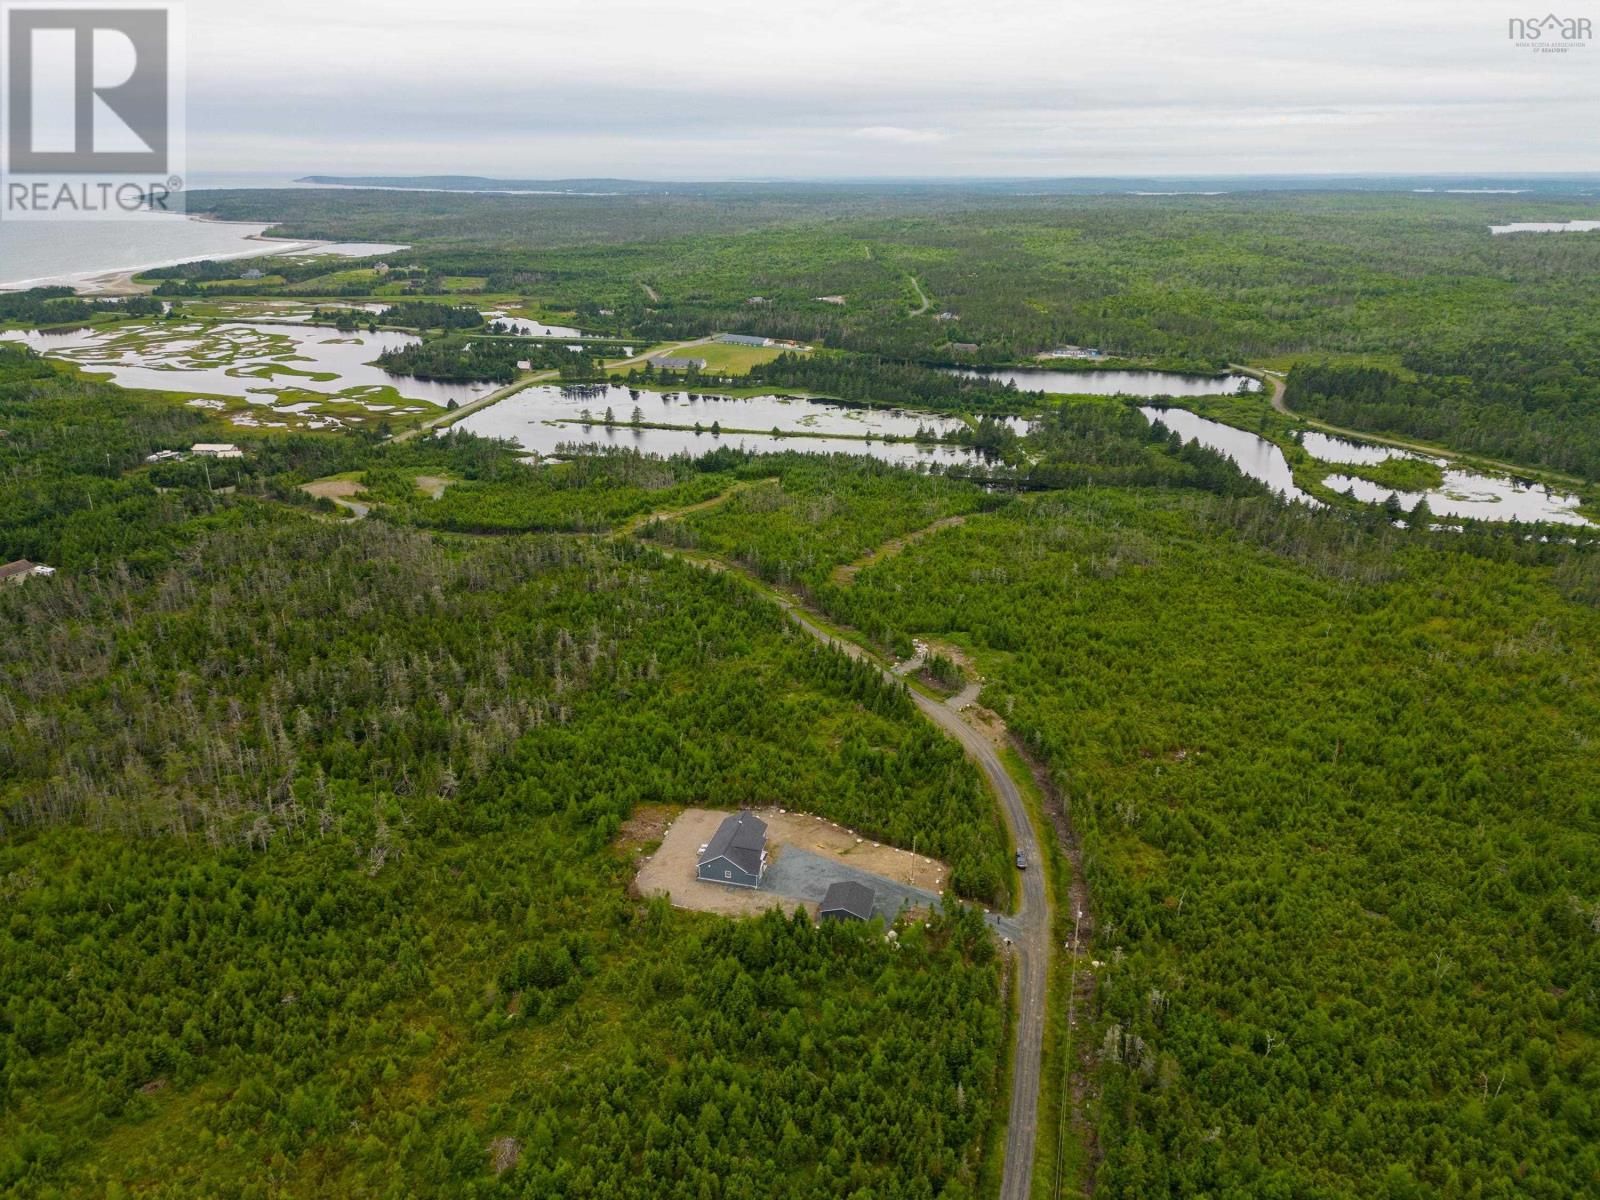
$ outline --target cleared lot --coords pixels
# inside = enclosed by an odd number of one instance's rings
[[[769,809],[755,811],[768,825],[768,866],[761,888],[753,890],[700,881],[695,877],[700,848],[708,842],[728,812],[687,808],[663,832],[660,848],[641,868],[633,886],[640,895],[664,895],[679,907],[730,915],[755,915],[777,905],[790,912],[801,906],[814,916],[828,885],[841,880],[863,881],[877,892],[876,912],[889,920],[904,903],[923,908],[935,902],[948,877],[948,867],[936,860],[884,845],[818,817]]]

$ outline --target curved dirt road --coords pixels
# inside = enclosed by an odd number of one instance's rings
[[[1020,934],[1013,944],[1017,964],[1016,979],[1019,1004],[1013,1051],[1011,1096],[1000,1200],[1026,1200],[1030,1193],[1037,1132],[1042,1050],[1051,948],[1051,917],[1039,843],[1023,797],[988,737],[972,727],[952,706],[911,690],[910,695],[923,715],[961,744],[999,800],[1014,846],[1024,854],[1029,867],[1019,873],[1023,893],[1013,919]],[[774,598],[792,620],[820,640],[861,661],[873,661],[858,645],[838,638],[813,621],[796,602],[780,594]],[[878,666],[886,677],[901,682],[891,670]]]

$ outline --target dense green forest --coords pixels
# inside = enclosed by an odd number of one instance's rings
[[[446,336],[433,338],[382,352],[375,361],[386,370],[398,374],[438,380],[476,380],[508,383],[520,374],[519,362],[529,362],[531,369],[556,371],[563,380],[583,381],[602,378],[598,364],[590,354],[570,351],[565,346],[508,338],[502,339],[479,337]]]
[[[750,381],[815,393],[857,403],[901,405],[934,411],[988,411],[1011,412],[1031,410],[1037,401],[1019,394],[1014,386],[985,379],[929,369],[921,366],[859,356],[784,353],[769,363],[755,365],[749,372]]]
[[[408,243],[383,315],[346,307],[328,320],[401,325],[425,335],[380,365],[426,378],[514,380],[519,360],[581,380],[615,349],[738,331],[809,343],[717,388],[789,389],[958,415],[982,463],[914,472],[861,456],[595,453],[531,466],[517,446],[456,433],[387,441],[382,423],[313,435],[230,425],[179,395],[118,390],[0,344],[0,561],[25,557],[59,569],[0,595],[0,1196],[830,1197],[976,1200],[993,1194],[1011,974],[970,901],[1006,907],[1017,877],[994,801],[956,745],[919,717],[906,688],[801,633],[745,574],[792,592],[848,634],[900,657],[930,637],[940,696],[970,679],[1042,773],[1093,896],[1070,1136],[1101,1197],[1512,1200],[1600,1195],[1600,554],[1507,525],[1431,533],[1426,512],[1285,506],[1231,463],[1117,400],[1040,399],[942,367],[1022,362],[1068,342],[1197,372],[1244,362],[1284,369],[1293,411],[1597,480],[1596,235],[1491,237],[1491,221],[1590,215],[1591,202],[1542,189],[1525,196],[1248,192],[1217,196],[1028,195],[985,188],[745,186],[594,197],[307,191],[211,193],[191,206],[293,235]],[[691,914],[630,894],[635,866],[678,806],[751,804],[813,812],[950,863],[948,914],[897,931]],[[267,278],[236,286],[238,262],[154,271],[165,294],[373,298],[350,264],[266,259]],[[451,290],[584,326],[594,354],[499,334]],[[31,325],[110,321],[132,307],[48,290],[0,300],[0,319]],[[1196,402],[1288,444],[1299,426],[1255,396]],[[241,460],[145,461],[201,440],[242,441]],[[359,521],[302,487],[336,475],[371,511]],[[1383,464],[1355,470],[1401,488],[1431,464]]]
[[[1461,360],[1421,352],[1407,357],[1406,364],[1414,373],[1409,380],[1382,368],[1345,365],[1303,364],[1290,372],[1284,400],[1293,410],[1346,427],[1407,435],[1510,462],[1553,468],[1592,482],[1600,478],[1600,368],[1591,347],[1553,362],[1524,362],[1512,345],[1486,350],[1486,360],[1465,377]]]
[[[371,438],[258,437],[239,463],[141,466],[150,449],[211,434],[197,411],[85,382],[9,347],[0,356],[5,550],[60,565],[57,577],[0,590],[0,881],[0,1194],[464,1195],[699,1197],[713,1181],[776,1196],[974,1196],[986,1165],[1003,1029],[998,965],[988,931],[960,908],[888,945],[871,930],[820,930],[778,919],[734,927],[628,898],[634,848],[623,826],[642,804],[770,803],[813,811],[948,857],[957,892],[998,900],[1009,886],[997,814],[959,750],[915,716],[901,688],[805,637],[753,592],[624,540],[542,537],[440,540],[397,519],[345,524],[322,517],[294,485],[333,470],[369,471],[377,493],[402,465],[451,477],[464,494],[534,477],[507,448],[465,436],[386,446]],[[653,466],[621,455],[576,469],[564,496],[578,513],[631,478],[635,509],[703,493],[725,464]]]
[[[1515,541],[1431,538],[1257,499],[1096,487],[1016,500],[924,538],[816,593],[833,616],[891,642],[929,634],[967,647],[989,681],[984,696],[1044,761],[1071,805],[1100,913],[1097,1009],[1099,1194],[1111,1196],[1582,1196],[1600,1183],[1600,1005],[1600,779],[1588,741],[1600,712],[1600,611],[1565,598],[1572,566],[1561,552],[1519,552]],[[792,507],[748,508],[737,524],[719,510],[684,522],[751,563],[795,541]],[[793,555],[818,579],[855,549],[821,527]],[[872,528],[879,509],[860,503],[859,523]]]
[[[0,322],[14,322],[32,327],[87,322],[96,317],[142,317],[161,316],[164,306],[162,302],[147,296],[134,296],[119,300],[89,300],[78,297],[70,287],[53,286],[35,288],[14,292],[0,292]]]

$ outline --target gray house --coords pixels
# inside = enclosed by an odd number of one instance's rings
[[[875,900],[875,894],[871,888],[857,881],[839,881],[830,885],[819,907],[819,921],[844,921],[851,920],[866,921],[872,918]]]
[[[696,875],[701,880],[753,888],[758,888],[766,866],[765,838],[767,825],[751,812],[740,812],[725,819],[700,856]]]

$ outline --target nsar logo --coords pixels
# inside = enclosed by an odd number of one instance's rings
[[[1507,38],[1521,46],[1542,50],[1562,52],[1584,46],[1592,36],[1592,23],[1589,17],[1563,17],[1551,13],[1544,16],[1508,17]]]

